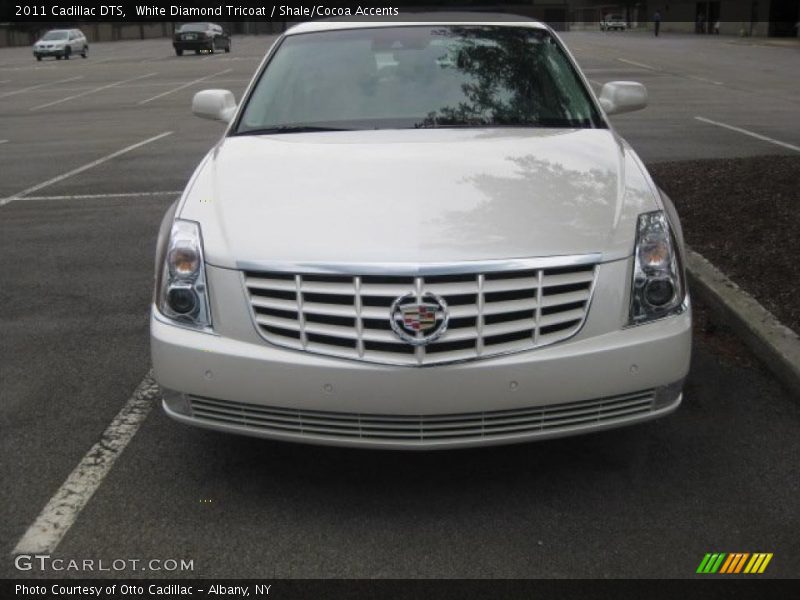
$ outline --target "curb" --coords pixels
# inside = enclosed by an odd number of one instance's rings
[[[687,272],[692,292],[696,293],[722,321],[731,327],[734,331],[781,381],[800,398],[800,336],[791,329],[782,324],[766,309],[750,295],[733,282],[703,256],[687,248]]]

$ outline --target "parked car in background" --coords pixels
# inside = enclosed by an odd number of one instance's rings
[[[33,47],[33,53],[36,59],[40,62],[44,56],[53,56],[59,60],[63,58],[68,60],[72,54],[80,54],[83,58],[87,58],[89,47],[87,39],[81,30],[77,29],[57,29],[49,31],[36,42]]]
[[[620,15],[608,14],[600,23],[600,29],[603,31],[608,31],[615,30],[624,31],[626,28],[626,22],[624,18]]]
[[[208,52],[213,53],[217,50],[224,50],[227,54],[231,49],[231,40],[229,34],[219,25],[212,23],[187,23],[180,26],[174,33],[173,46],[177,55],[182,56],[183,52],[193,50],[197,55],[201,52]]]
[[[427,449],[517,442],[601,430],[659,418],[678,408],[690,362],[691,314],[683,267],[683,235],[673,204],[656,186],[639,157],[614,128],[607,116],[644,108],[648,97],[642,84],[628,81],[606,82],[597,97],[557,35],[543,23],[506,16],[484,22],[438,15],[429,23],[313,21],[295,26],[279,39],[238,107],[230,90],[198,91],[192,104],[196,115],[228,123],[227,132],[202,160],[181,197],[163,219],[157,246],[156,285],[151,322],[152,361],[167,415],[184,423],[235,433],[286,440],[380,448]]]

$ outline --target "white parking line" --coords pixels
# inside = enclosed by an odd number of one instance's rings
[[[795,151],[800,152],[800,146],[798,146],[777,140],[745,129],[709,119],[699,116],[695,116],[694,118],[699,121],[721,127],[747,135],[751,137],[777,145]]]
[[[19,71],[40,70],[53,70],[57,67],[53,66],[41,66],[37,67],[0,67],[0,71]]]
[[[83,78],[83,76],[76,76],[69,78],[40,84],[0,94],[0,98],[4,98],[36,89],[44,87],[50,85],[54,85],[59,83],[63,83]]]
[[[182,85],[144,100],[138,102],[137,104],[140,105],[146,104],[152,101],[173,93],[195,84],[229,72],[233,70],[229,68],[214,74],[193,80]]]
[[[698,76],[692,75],[688,75],[687,77],[691,79],[716,85],[724,85],[724,83],[719,81],[714,80]]]
[[[582,69],[584,74],[598,74],[609,73],[613,74],[626,73],[638,73],[640,70],[640,68],[611,67],[612,68],[590,68]]]
[[[3,206],[13,201],[21,199],[25,196],[87,170],[104,163],[145,145],[163,138],[172,134],[172,131],[168,131],[129,146],[96,160],[41,183],[28,188],[12,196],[0,199],[0,206]]]
[[[618,61],[636,66],[642,68],[654,71],[659,71],[660,69],[646,64],[622,58],[617,58]]]
[[[54,551],[109,472],[116,460],[124,450],[148,415],[159,395],[159,389],[149,372],[123,407],[100,437],[99,441],[88,451],[15,546],[12,555],[50,553]]]
[[[27,196],[17,199],[21,201],[60,200],[96,199],[103,198],[131,198],[176,195],[182,194],[182,190],[172,190],[170,191],[136,192],[122,193],[108,193],[90,194],[68,195],[36,196]]]
[[[96,92],[111,88],[127,83],[151,77],[158,73],[154,72],[124,80],[108,84],[95,88],[70,96],[30,108],[29,110],[34,111],[55,105],[92,94]]]

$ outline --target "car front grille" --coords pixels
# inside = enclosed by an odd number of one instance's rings
[[[453,274],[418,277],[411,276],[353,275],[244,271],[244,278],[254,320],[261,335],[275,345],[321,354],[376,363],[419,366],[482,358],[540,347],[567,339],[579,330],[587,314],[595,277],[595,263],[571,266],[464,273],[456,266]],[[446,301],[449,318],[448,330],[440,337],[424,346],[414,346],[400,339],[393,331],[390,320],[390,308],[395,299],[415,291],[437,295]]]
[[[193,418],[210,423],[242,427],[254,433],[286,434],[311,438],[412,443],[416,442],[489,440],[509,436],[572,430],[592,425],[612,423],[648,414],[653,410],[654,390],[645,390],[636,393],[570,403],[517,409],[470,413],[433,415],[383,415],[301,410],[263,406],[199,397],[189,397]]]

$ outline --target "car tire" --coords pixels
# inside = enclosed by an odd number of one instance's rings
[[[69,60],[71,55],[71,49],[70,47],[66,47],[64,53],[64,58],[65,60]]]
[[[41,61],[42,60],[42,56],[38,55],[35,56],[35,57],[37,61]]]
[[[86,47],[85,45],[81,53],[82,58],[86,59],[88,56],[88,44]]]
[[[231,45],[229,42],[225,47],[224,52],[226,53],[230,53],[231,51]]]
[[[62,55],[55,55],[56,60],[60,60],[62,59]]]
[[[177,56],[182,56],[183,54],[183,50],[181,49],[177,49],[176,47],[175,52]]]

